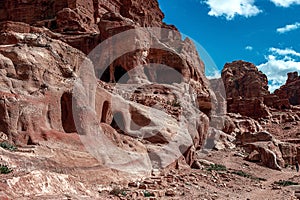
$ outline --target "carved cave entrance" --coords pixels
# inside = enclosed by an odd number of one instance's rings
[[[61,98],[61,119],[63,128],[66,133],[70,133],[77,132],[73,116],[72,105],[72,93],[68,92],[67,92],[63,94]]]
[[[129,78],[127,71],[120,65],[114,66],[113,75],[115,77],[112,77],[111,78],[110,67],[107,67],[99,79],[105,82],[109,82],[113,80],[113,78],[114,78],[114,81],[120,83],[128,83],[126,82],[130,79]]]
[[[108,101],[105,101],[103,105],[101,118],[101,122],[106,123],[108,122],[108,119],[109,115],[108,117],[109,112],[108,114],[109,110],[109,108],[110,106]]]

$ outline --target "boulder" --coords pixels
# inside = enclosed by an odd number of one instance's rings
[[[239,114],[229,113],[228,113],[226,117],[222,118],[224,119],[223,133],[224,132],[228,134],[234,135],[238,134],[251,133],[259,132],[263,130],[262,126],[259,123],[259,122],[249,117],[243,116]]]
[[[283,166],[284,168],[285,163],[282,157],[280,150],[271,142],[258,142],[254,143],[250,143],[246,144],[243,146],[245,150],[249,155],[246,159],[254,161],[259,161],[264,166],[268,167],[272,169],[281,170]]]
[[[246,132],[239,134],[237,134],[236,139],[236,144],[239,145],[243,145],[248,143],[263,142],[273,141],[274,139],[274,137],[269,133],[265,131],[261,131],[263,132],[256,132],[254,133]]]
[[[297,154],[298,149],[297,151],[297,145],[285,142],[281,142],[277,145],[279,145],[280,150],[282,154],[282,158],[284,159],[285,163],[290,165],[294,165],[295,161],[300,158],[297,157],[298,152]]]

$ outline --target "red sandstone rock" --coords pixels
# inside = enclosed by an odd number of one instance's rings
[[[228,112],[239,113],[245,116],[248,116],[256,119],[263,118],[267,117],[271,115],[269,107],[279,109],[286,109],[290,108],[290,104],[288,100],[287,96],[274,94],[270,94],[268,90],[268,81],[266,76],[261,72],[252,64],[247,62],[241,61],[234,61],[236,62],[226,64],[222,72],[222,77],[225,87],[227,100],[227,104]]]
[[[74,77],[74,73],[78,70],[77,65],[84,60],[84,55],[79,51],[59,41],[48,38],[40,35],[12,33],[11,35],[18,38],[19,46],[0,46],[1,64],[1,110],[1,131],[5,133],[9,136],[9,140],[21,144],[26,144],[35,143],[43,138],[41,131],[45,131],[53,129],[59,131],[64,132],[64,127],[66,132],[74,132],[74,128],[71,128],[70,115],[62,116],[63,112],[69,112],[70,108],[70,96],[63,96],[71,92],[71,85],[69,81]],[[68,55],[74,55],[75,60]]]
[[[257,142],[255,143],[249,143],[245,145],[244,146],[245,149],[248,154],[249,152],[250,156],[249,155],[248,160],[254,159],[254,160],[259,160],[263,165],[272,169],[281,170],[282,167],[284,167],[284,163],[285,164],[280,151],[278,147],[276,147],[273,143]],[[253,158],[253,152],[259,152],[259,154],[255,154],[255,159]]]
[[[263,97],[269,94],[268,88],[267,84],[268,84],[266,75],[262,74],[253,64],[247,62],[239,61],[234,61],[236,62],[226,64],[222,72],[222,78],[225,85],[227,101],[228,112],[239,113],[243,115],[255,118],[265,117],[270,115],[268,108],[264,105],[264,101]]]
[[[50,2],[37,1],[34,5],[25,2],[20,4],[14,1],[2,1],[3,8],[0,12],[8,12],[7,17],[1,17],[1,44],[0,48],[1,62],[1,91],[2,99],[0,103],[1,121],[0,131],[8,135],[9,139],[19,145],[36,144],[44,140],[63,138],[64,134],[76,132],[72,111],[72,96],[73,82],[84,59],[84,54],[65,44],[67,43],[87,54],[100,42],[116,34],[126,30],[143,26],[152,26],[168,28],[152,38],[145,32],[136,31],[133,39],[141,41],[145,38],[152,39],[155,44],[161,47],[167,47],[164,42],[170,45],[164,52],[139,46],[141,50],[122,56],[114,61],[113,70],[117,71],[116,66],[125,66],[124,74],[139,65],[151,62],[168,65],[184,77],[178,83],[184,79],[192,88],[189,92],[191,96],[195,92],[199,109],[208,114],[212,108],[211,99],[213,95],[209,89],[208,82],[204,75],[204,66],[192,42],[188,39],[182,40],[175,27],[162,23],[163,14],[160,10],[156,1],[151,0],[143,2],[131,1],[118,2],[70,0]],[[181,140],[189,140],[187,145],[182,147],[177,153],[184,154],[188,165],[193,163],[195,149],[199,149],[204,144],[209,124],[208,117],[195,108],[197,117],[185,120],[194,124],[186,130],[177,132],[178,127],[163,126],[167,129],[159,130],[152,133],[160,133],[144,139],[153,145],[146,145],[148,150],[157,156],[158,144],[169,142],[173,135],[178,135]],[[97,103],[96,107],[98,118],[107,125],[101,125],[112,138],[117,137],[112,121],[112,117],[117,111],[106,105],[111,105],[113,95],[101,91],[97,98]],[[122,113],[127,119],[139,124],[146,123],[148,118],[153,124],[158,124],[168,118],[149,119],[147,113],[141,112],[142,108],[133,103],[132,109]],[[168,105],[164,104],[166,112],[178,118],[182,115],[172,102]],[[150,81],[156,81],[138,71],[131,75],[136,82],[148,77]],[[139,102],[149,107],[153,101],[146,98]],[[159,76],[162,71],[153,67],[148,69],[152,75],[155,71]],[[124,133],[129,135],[135,129],[128,125]],[[189,106],[189,102],[181,101],[180,106]],[[172,90],[178,93],[182,92],[180,86]],[[151,88],[143,90],[144,94],[151,92]],[[169,101],[164,91],[161,96]],[[17,15],[17,11],[22,11],[23,15]],[[114,75],[108,79],[115,80]],[[187,108],[185,112],[194,111]],[[40,28],[36,26],[44,26],[47,28]],[[149,93],[156,98],[156,94]],[[168,160],[166,156],[161,160]],[[176,52],[173,48],[181,50]],[[167,162],[161,166],[166,167]],[[129,141],[128,137],[123,140]],[[148,51],[145,58],[145,51]],[[5,20],[15,20],[11,22]]]
[[[66,1],[62,0],[54,1],[50,1],[38,0],[33,3],[28,1],[20,2],[16,0],[11,1],[5,0],[0,2],[0,22],[7,21],[23,22],[27,24],[41,27],[45,27],[55,32],[58,32],[63,34],[58,38],[64,41],[87,54],[98,44],[100,44],[98,24],[102,19],[106,13],[113,13],[121,15],[122,17],[135,23],[140,27],[161,27],[163,26],[168,27],[162,21],[164,16],[159,7],[157,1],[153,0],[141,1],[143,2],[132,0],[121,1],[91,0],[84,1],[82,0],[70,0]],[[14,23],[15,27],[14,32],[23,32],[25,28],[15,23]],[[101,33],[105,35],[106,31]],[[117,23],[114,27],[118,27]],[[96,38],[94,34],[98,35]]]
[[[275,91],[274,93],[282,99],[288,99],[291,105],[300,105],[300,77],[297,72],[292,72],[294,73],[288,73],[288,78],[285,84]]]
[[[259,132],[263,130],[263,129],[259,123],[255,120],[251,118],[243,116],[239,115],[241,114],[228,113],[224,120],[224,126],[223,131],[228,134],[235,135],[235,134],[254,133]]]
[[[237,135],[236,140],[236,144],[241,145],[247,144],[248,143],[261,142],[272,141],[274,139],[272,135],[270,133],[266,132],[258,132],[254,133],[244,132],[246,133],[239,134]]]

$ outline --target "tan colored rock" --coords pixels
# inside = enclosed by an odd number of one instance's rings
[[[252,160],[254,155],[256,157],[255,160],[255,161],[259,160],[264,166],[268,167],[272,169],[281,170],[281,167],[284,167],[284,163],[285,164],[280,151],[273,143],[267,142],[258,142],[254,143],[249,143],[244,145],[245,151],[251,155],[253,155],[252,156],[247,158]],[[254,151],[259,152],[259,154],[255,154]]]
[[[282,154],[282,158],[284,159],[285,163],[292,165],[294,165],[295,161],[300,158],[297,157],[298,152],[297,154],[297,149],[296,145],[290,143],[282,142],[281,142],[277,145],[279,145],[280,150]]]
[[[221,79],[223,78],[218,78],[220,79],[213,79],[209,80],[210,82],[211,89],[212,89],[216,96],[216,101],[212,102],[216,104],[215,107],[216,107],[215,112],[219,115],[223,115],[227,114],[227,109],[226,92],[223,80]]]
[[[41,131],[55,129],[64,132],[73,132],[72,128],[63,126],[72,115],[67,115],[66,118],[61,118],[64,112],[70,112],[70,107],[64,106],[64,102],[70,103],[70,96],[63,95],[71,92],[71,82],[78,68],[78,63],[84,61],[84,55],[77,50],[63,43],[40,35],[14,33],[13,35],[19,39],[20,43],[26,43],[31,46],[24,45],[0,47],[1,58],[1,99],[0,103],[1,107],[1,131],[7,134],[10,140],[20,144],[34,143],[42,138]],[[71,58],[67,55],[76,55],[76,59]]]
[[[7,135],[5,133],[1,132],[0,133],[0,142],[7,141],[8,139]]]
[[[249,133],[253,133],[258,132],[263,130],[262,126],[255,120],[249,117],[242,116],[239,114],[228,113],[228,116],[224,118],[224,125],[223,132],[233,135],[238,134]]]
[[[274,138],[270,133],[266,132],[257,132],[255,133],[245,132],[241,134],[238,134],[236,137],[236,144],[241,145],[243,145],[249,143],[260,142],[264,142],[273,141],[274,139]]]

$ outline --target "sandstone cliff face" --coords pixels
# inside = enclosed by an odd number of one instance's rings
[[[124,151],[132,151],[134,155],[147,154],[151,160],[150,167],[144,169],[173,167],[180,157],[185,159],[185,164],[192,165],[195,158],[195,151],[203,146],[209,129],[209,117],[214,108],[212,101],[214,97],[204,73],[204,66],[191,40],[187,39],[182,41],[181,36],[174,26],[167,25],[162,22],[163,14],[154,0],[137,1],[133,0],[119,1],[89,1],[69,0],[66,1],[1,1],[0,34],[0,89],[1,93],[0,110],[0,132],[7,136],[8,141],[20,146],[40,144],[44,141],[55,140],[80,145],[80,140],[76,133],[80,128],[101,127],[107,138]],[[85,99],[74,98],[74,85],[78,78],[82,78],[89,72],[82,68],[83,62],[95,67],[98,78],[102,80],[95,84],[96,95],[91,100],[90,106],[96,109],[95,119],[91,119],[84,109],[79,106],[77,113],[86,124],[76,127],[72,104],[80,102],[85,105]],[[134,50],[122,54],[114,60],[109,60],[105,68],[97,68],[97,63],[106,63],[109,57],[119,52],[114,43],[109,43],[103,55],[95,60],[93,48],[102,42],[126,30],[133,30],[130,38],[120,40],[121,45]],[[129,81],[115,85],[123,75],[128,76]],[[140,27],[154,27],[163,28],[153,32]],[[114,161],[114,163],[128,158],[120,153],[121,158]],[[141,83],[147,83],[148,87],[139,87]],[[181,142],[181,146],[171,146]],[[135,88],[134,92],[127,89]],[[121,125],[115,122],[122,121]],[[91,53],[87,59],[87,53]],[[127,83],[132,84],[128,88]]]
[[[11,154],[5,153],[3,163],[13,167],[16,174],[11,177],[5,186],[8,197],[17,198],[26,193],[28,197],[34,197],[38,190],[40,195],[51,196],[65,192],[77,197],[84,195],[98,197],[97,189],[89,187],[95,183],[106,183],[115,180],[128,179],[134,175],[126,173],[119,177],[121,173],[113,170],[132,172],[147,176],[152,169],[188,167],[194,163],[196,151],[202,148],[205,143],[210,125],[209,118],[214,108],[212,101],[214,97],[204,73],[204,66],[191,40],[187,39],[183,41],[180,34],[175,27],[164,24],[162,20],[164,16],[155,0],[138,1],[134,0],[116,1],[92,0],[44,1],[6,1],[0,1],[0,131],[2,140],[17,145],[20,149],[40,145],[40,150],[28,153],[35,159],[19,159],[17,155],[10,158]],[[111,43],[109,38],[125,31],[131,31],[131,35]],[[106,44],[103,54],[99,57],[97,50],[91,51],[99,44]],[[56,188],[57,180],[61,180],[68,189],[64,190]],[[97,137],[88,138],[89,130],[98,131]],[[42,189],[48,180],[52,181],[47,191]],[[55,170],[57,167],[64,170],[60,177]],[[35,180],[41,176],[45,177],[39,185]],[[99,148],[105,148],[104,153],[99,156]],[[141,27],[158,27],[152,31]],[[123,52],[124,48],[118,48],[118,44],[127,48],[128,52]],[[82,143],[89,152],[96,160],[85,152]],[[77,190],[93,191],[80,193],[73,192]],[[21,172],[23,168],[27,170],[25,175]],[[108,174],[101,177],[95,174]],[[88,108],[95,109],[92,114]],[[52,152],[46,152],[49,146]],[[11,182],[17,176],[18,181]],[[78,181],[83,177],[84,183]],[[70,152],[72,159],[67,158]],[[68,170],[73,167],[79,170]],[[99,79],[95,79],[93,72]],[[27,169],[24,165],[31,165]],[[19,188],[17,192],[12,188]],[[27,182],[31,179],[33,184]]]
[[[30,1],[23,1],[15,0],[11,1],[5,0],[1,2],[1,21],[6,21],[8,20],[24,22],[31,25],[37,24],[40,25],[48,25],[50,29],[66,32],[71,31],[75,31],[88,32],[97,30],[96,24],[97,24],[104,13],[109,12],[119,13],[123,16],[132,20],[142,26],[161,26],[164,15],[159,8],[157,1],[149,0],[142,1],[142,2],[134,0],[126,0],[122,1],[118,0],[111,1],[101,0],[67,0],[49,1],[39,0],[34,2]]]
[[[251,117],[257,119],[266,117],[271,115],[270,114],[269,108],[284,109],[290,108],[290,104],[286,96],[280,96],[276,94],[271,94],[268,90],[268,81],[266,75],[259,71],[256,66],[251,63],[242,61],[237,61],[226,64],[222,72],[222,77],[225,87],[227,100],[227,104],[228,112],[239,113],[243,115]]]
[[[276,95],[283,99],[285,98],[288,99],[291,105],[300,105],[300,76],[298,76],[298,72],[290,72],[292,73],[288,73],[288,78],[285,84],[285,85],[282,86],[274,92]]]
[[[227,99],[228,112],[239,113],[243,115],[255,118],[264,117],[268,116],[269,114],[268,108],[264,104],[264,96],[269,95],[267,83],[268,84],[266,75],[258,71],[258,69],[252,64],[247,62],[239,61],[234,61],[236,62],[226,64],[222,72],[222,78],[225,86]]]
[[[13,1],[5,0],[0,2],[0,22],[11,21],[20,22],[39,27],[45,27],[54,32],[61,33],[58,37],[65,42],[87,54],[100,42],[100,36],[98,24],[106,13],[115,13],[120,14],[125,18],[135,23],[141,27],[157,27],[168,26],[163,23],[162,20],[164,16],[160,9],[159,9],[157,1],[149,0],[140,2],[132,0],[121,1],[117,0],[112,1],[100,0],[89,0],[85,1],[81,0],[72,0],[46,1],[42,0],[31,2],[33,1],[21,1],[15,0]],[[104,31],[103,34],[107,34]]]
[[[1,72],[1,125],[0,130],[8,135],[9,140],[13,141],[17,144],[34,144],[43,138],[43,132],[51,129],[63,132],[74,132],[74,124],[72,128],[70,97],[72,90],[72,80],[78,68],[78,63],[82,62],[85,58],[84,54],[60,41],[55,40],[36,34],[31,34],[11,33],[11,35],[17,39],[17,45],[14,44],[6,45],[1,44],[0,48],[1,58],[0,66]],[[72,59],[73,55],[76,59]]]

